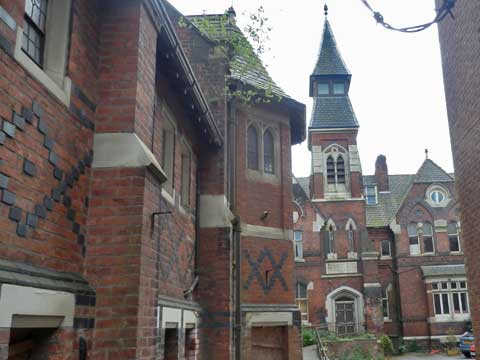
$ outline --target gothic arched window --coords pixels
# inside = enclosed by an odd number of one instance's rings
[[[249,126],[247,134],[248,152],[247,156],[248,168],[254,170],[258,170],[258,162],[259,164],[258,157],[258,133],[257,129],[253,126]]]
[[[269,173],[273,174],[274,172],[274,141],[272,133],[268,130],[264,133],[263,137],[264,161],[264,172]]]
[[[335,163],[332,156],[328,156],[327,161],[327,180],[328,184],[334,184],[336,183],[335,174]]]

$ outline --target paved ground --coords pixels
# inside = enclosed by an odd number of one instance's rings
[[[393,359],[400,360],[415,360],[419,359],[426,360],[436,360],[457,359],[465,359],[463,355],[454,356],[438,355],[429,355],[417,354],[411,353],[413,354],[407,354],[397,357]]]
[[[450,360],[457,359],[464,359],[463,355],[453,356],[449,357],[445,355],[435,355],[413,354],[406,354],[401,356],[392,358],[398,360],[441,360],[452,359]],[[316,353],[316,349],[315,345],[303,348],[303,360],[318,360],[318,357]]]

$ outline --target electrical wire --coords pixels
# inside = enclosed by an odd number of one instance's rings
[[[443,0],[442,6],[436,10],[437,13],[435,18],[430,22],[424,24],[405,27],[395,27],[386,22],[385,19],[381,13],[374,10],[370,5],[367,0],[360,0],[369,10],[372,14],[377,23],[381,25],[387,29],[407,33],[414,33],[422,31],[428,28],[434,24],[440,22],[448,15],[454,18],[452,11],[455,5],[456,0]]]

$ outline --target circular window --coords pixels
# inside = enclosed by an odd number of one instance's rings
[[[439,190],[435,190],[431,192],[430,197],[433,202],[439,204],[437,203],[441,203],[445,198],[445,195]]]

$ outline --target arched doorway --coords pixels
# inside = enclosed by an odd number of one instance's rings
[[[326,300],[327,315],[326,320],[328,325],[329,331],[335,332],[340,335],[354,334],[355,333],[363,332],[365,323],[364,304],[363,295],[357,290],[347,286],[341,286],[328,294]]]

